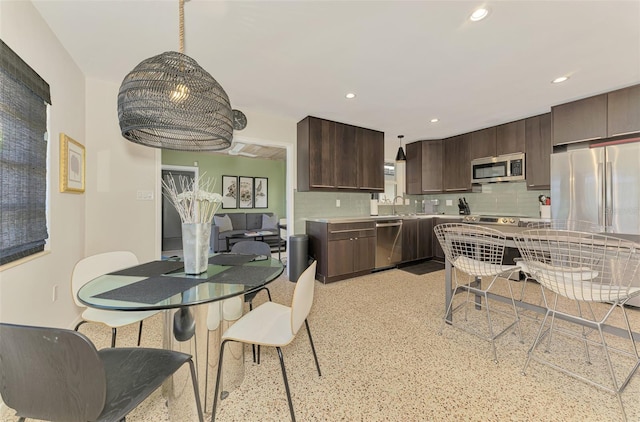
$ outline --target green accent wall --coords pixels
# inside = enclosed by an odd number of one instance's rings
[[[162,150],[162,165],[193,166],[196,161],[201,176],[206,173],[206,177],[212,177],[216,178],[215,192],[222,194],[222,175],[253,177],[268,177],[268,208],[252,209],[220,209],[217,213],[252,212],[272,212],[280,218],[286,218],[286,161],[255,159],[202,152],[187,152],[167,150]]]

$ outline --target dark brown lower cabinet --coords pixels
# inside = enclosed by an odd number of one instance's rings
[[[402,261],[405,262],[429,258],[433,257],[432,241],[433,223],[433,219],[429,218],[407,219],[403,220],[402,233]]]
[[[432,228],[433,255],[434,257],[444,262],[444,253],[436,236]],[[438,218],[433,218],[433,227],[439,224],[452,223],[458,223],[462,221],[460,219],[444,218]]]
[[[328,223],[307,221],[306,230],[309,237],[309,254],[318,261],[317,267],[316,278],[321,281],[326,283],[369,273],[374,269],[376,244],[375,225],[374,221],[342,223]]]
[[[409,262],[418,259],[418,219],[404,219],[402,226],[402,262]]]
[[[433,218],[427,219],[420,219],[418,225],[418,255],[419,259],[428,258],[433,257],[432,239],[433,233]]]

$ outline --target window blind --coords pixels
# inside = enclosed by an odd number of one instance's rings
[[[47,150],[46,134],[47,130],[47,103],[51,104],[49,85],[11,49],[0,39],[0,265],[19,259],[43,250],[48,235],[46,222]]]

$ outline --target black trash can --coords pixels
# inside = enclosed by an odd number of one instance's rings
[[[308,236],[305,234],[300,234],[298,235],[293,235],[289,237],[289,254],[288,258],[289,274],[289,281],[296,282],[300,276],[308,266]]]

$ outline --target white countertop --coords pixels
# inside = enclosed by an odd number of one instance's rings
[[[369,221],[392,220],[415,219],[422,219],[438,217],[443,218],[461,219],[465,216],[455,215],[433,214],[414,214],[412,215],[386,215],[372,216],[350,217],[338,217],[316,218],[306,218],[305,221],[310,221],[324,223],[344,223]]]

